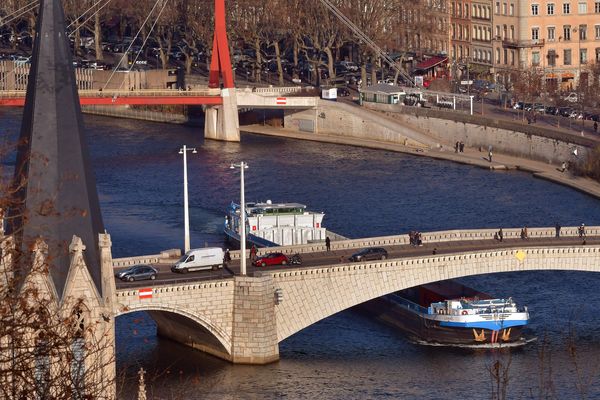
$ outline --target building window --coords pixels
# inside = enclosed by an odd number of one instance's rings
[[[540,53],[538,52],[532,52],[532,63],[534,66],[538,66],[540,63]]]
[[[532,15],[537,16],[538,14],[538,5],[536,4],[532,4],[531,7],[531,11]]]
[[[503,3],[503,14],[506,15],[507,13],[507,3]]]
[[[469,14],[468,4],[465,4],[464,7],[464,14],[465,18],[468,18]]]
[[[563,60],[564,60],[563,64],[566,65],[571,65],[571,49],[565,49],[564,51]]]
[[[565,41],[567,41],[571,40],[571,29],[570,25],[567,25],[563,26],[563,37]]]
[[[570,14],[570,4],[568,3],[564,3],[563,6],[563,14]]]
[[[585,41],[586,39],[587,41],[587,25],[580,25],[579,28],[579,40]]]
[[[548,30],[548,34],[547,35],[548,41],[554,41],[555,39],[555,27],[548,27],[547,30]]]
[[[595,25],[595,39],[600,39],[600,25]]]
[[[581,2],[579,3],[578,4],[578,13],[581,14],[586,14],[587,12],[587,3]]]
[[[514,14],[514,5],[512,2],[510,5],[510,15],[513,16]]]
[[[548,50],[547,59],[548,57],[548,65],[552,67],[556,66],[556,58],[557,56],[555,50]]]
[[[595,58],[596,62],[600,62],[600,48],[596,48],[595,51]]]
[[[514,40],[515,37],[514,32],[515,32],[514,27],[515,26],[511,25],[510,30],[510,36],[511,40]]]
[[[580,49],[580,64],[587,64],[587,49]]]
[[[594,7],[595,13],[600,13],[600,2],[596,1],[598,2],[595,2],[595,9]]]
[[[496,63],[499,64],[501,63],[501,59],[500,50],[499,48],[496,48]]]
[[[550,15],[554,15],[554,5],[553,3],[549,3],[548,5],[547,3],[547,14]]]
[[[536,28],[532,28],[531,33],[531,39],[534,40],[538,40],[539,38],[539,28],[535,27]]]
[[[495,5],[495,10],[496,14],[500,14],[500,2],[496,2]],[[600,4],[600,3],[596,3],[597,5]]]
[[[515,51],[513,50],[511,50],[511,65],[514,66],[515,64]]]
[[[496,25],[496,37],[497,39],[501,37],[501,33],[500,26],[498,25]]]
[[[504,57],[504,63],[505,65],[508,64],[508,53],[507,49],[504,49],[503,53]]]

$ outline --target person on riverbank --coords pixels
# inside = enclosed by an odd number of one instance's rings
[[[500,242],[504,241],[503,240],[503,230],[501,227],[497,233],[497,237]]]
[[[250,258],[253,263],[256,260],[257,256],[257,250],[255,245],[253,244],[250,251]]]
[[[528,233],[526,225],[523,229],[522,227],[521,234],[521,239],[523,239],[524,240],[528,238]]]
[[[561,227],[559,223],[557,222],[555,226],[555,237],[557,238],[561,237],[560,236]]]
[[[459,142],[459,151],[460,153],[464,153],[464,149],[465,145],[464,142],[460,141],[462,142]]]
[[[459,151],[459,144],[458,140],[455,144],[455,153],[458,153]]]
[[[331,249],[331,241],[329,237],[327,236],[325,240],[326,250],[328,253]]]
[[[227,248],[224,254],[224,258],[223,262],[224,266],[228,266],[231,261],[231,259],[230,250],[228,249]]]
[[[489,162],[491,163],[492,161],[493,154],[491,150],[489,150],[488,155]]]

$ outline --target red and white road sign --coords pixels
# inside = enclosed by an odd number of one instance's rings
[[[279,105],[286,105],[287,99],[284,97],[278,97],[276,100],[276,104]]]
[[[152,298],[153,292],[152,288],[142,288],[144,289],[139,289],[139,299],[147,299]]]

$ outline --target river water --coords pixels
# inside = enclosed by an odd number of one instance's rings
[[[570,225],[600,225],[600,202],[580,193],[518,172],[495,172],[447,162],[377,150],[248,135],[243,135],[241,143],[203,141],[201,128],[85,116],[104,221],[112,237],[114,257],[155,253],[165,249],[182,247],[182,157],[177,153],[182,144],[197,147],[198,153],[188,155],[192,247],[223,244],[220,230],[227,204],[239,198],[239,175],[229,169],[230,162],[247,161],[250,166],[246,173],[246,200],[296,201],[325,212],[326,228],[352,238],[396,234],[414,229],[422,231],[469,228]],[[491,399],[497,387],[508,391],[508,398],[600,399],[600,274],[550,271],[497,274],[465,278],[461,281],[496,296],[511,296],[531,310],[531,332],[538,341],[517,349],[481,350],[424,346],[411,343],[396,331],[348,310],[308,327],[280,344],[281,361],[265,366],[233,365],[157,337],[153,321],[143,312],[117,318],[117,355],[119,374],[126,378],[121,398],[133,398],[131,378],[140,366],[148,370],[148,397],[171,399],[359,399],[363,398],[418,399]],[[20,123],[20,110],[0,108],[0,129],[7,144],[16,137]],[[508,381],[498,385],[493,376],[496,365],[508,373]]]

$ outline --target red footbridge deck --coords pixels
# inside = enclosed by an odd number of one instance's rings
[[[80,105],[204,105],[218,105],[222,104],[221,89],[203,89],[199,90],[184,91],[180,90],[137,90],[133,91],[97,90],[79,90]],[[24,106],[26,91],[0,91],[0,106]]]

